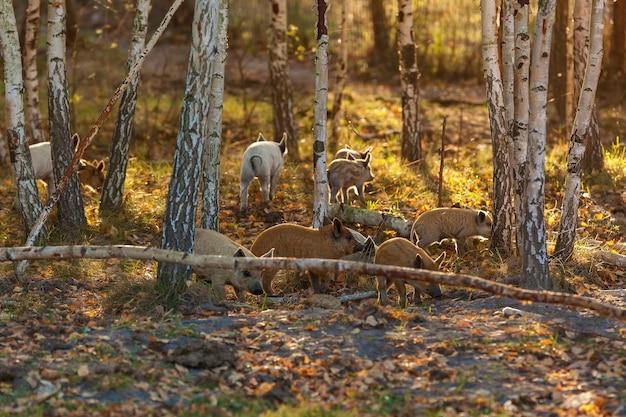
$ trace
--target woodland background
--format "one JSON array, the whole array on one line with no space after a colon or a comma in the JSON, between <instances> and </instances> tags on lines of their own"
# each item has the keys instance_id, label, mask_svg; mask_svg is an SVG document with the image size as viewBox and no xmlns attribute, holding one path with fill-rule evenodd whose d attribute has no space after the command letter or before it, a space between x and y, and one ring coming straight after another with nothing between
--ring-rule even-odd
<instances>
[{"instance_id":1,"label":"woodland background","mask_svg":"<svg viewBox=\"0 0 626 417\"><path fill-rule=\"evenodd\" d=\"M154 263L124 260L29 262L27 283L2 282L2 413L77 415L86 412L106 414L217 414L349 415L365 408L373 415L406 414L455 415L511 415L549 413L600 415L624 413L623 379L626 366L623 325L588 313L535 305L528 309L539 316L505 317L501 307L520 303L491 298L480 292L449 289L444 299L406 310L382 309L363 301L340 306L322 297L269 307L252 296L245 305L212 306L208 288L193 284L179 312L168 311L154 295ZM424 145L430 172L417 172L400 161L398 137L401 127L397 58L393 38L394 4L383 2L387 18L372 22L370 11L378 2L353 1L349 72L338 145L374 146L374 192L368 196L367 208L396 213L410 219L437 204L436 184L442 119L446 118L445 205L457 202L474 207L490 207L491 154L481 57L480 16L476 2L425 1L415 3L415 34L421 75ZM288 160L276 199L269 208L256 208L245 217L238 213L239 156L259 132L272 132L266 44L269 10L266 2L231 2L223 126L220 231L248 247L261 230L281 220L310 225L311 154L314 81L315 12L308 2L289 2L290 74L293 82L301 161ZM140 86L123 212L103 218L98 211L98 193L84 191L89 228L80 238L52 228L50 243L159 245L165 199L184 88L193 2L185 4L145 65ZM605 169L586 176L579 216L581 220L575 258L565 263L551 263L551 275L564 289L624 306L623 294L604 292L624 288L624 269L596 258L597 250L619 252L626 226L625 129L624 22L616 18L606 24L604 69L597 99ZM124 74L134 8L129 2L73 1L78 30L68 48L73 131L87 132ZM553 241L558 218L569 132L562 116L556 86L550 93L546 209L549 240ZM503 261L481 248L463 258L451 257L444 269L505 281L519 272L519 260ZM0 241L3 246L21 245L24 239L19 213L10 210L15 193L9 166L0 167ZM111 116L86 154L90 158L107 158L114 120ZM346 276L334 283L334 295L373 289L371 278ZM286 293L303 295L307 292L287 273L283 285ZM338 53L332 39L339 6L334 4L329 16L331 58ZM151 11L151 30L167 7L156 3ZM622 16L624 0L609 4L608 16ZM361 228L381 241L392 235L391 231ZM187 353L195 350L208 359L194 362ZM251 204L260 202L260 193L251 186ZM8 278L13 265L2 264ZM389 29L388 39L375 38ZM20 23L20 2L14 2Z\"/></svg>"}]
</instances>

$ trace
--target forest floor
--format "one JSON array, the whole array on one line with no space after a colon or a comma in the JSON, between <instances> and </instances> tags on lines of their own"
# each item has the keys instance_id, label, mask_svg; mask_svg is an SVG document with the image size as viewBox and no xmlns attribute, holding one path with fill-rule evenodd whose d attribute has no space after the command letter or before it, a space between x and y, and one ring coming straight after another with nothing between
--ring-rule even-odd
<instances>
[{"instance_id":1,"label":"forest floor","mask_svg":"<svg viewBox=\"0 0 626 417\"><path fill-rule=\"evenodd\" d=\"M120 416L134 415L427 416L599 416L626 415L626 324L588 311L539 303L527 304L469 289L446 288L443 296L405 309L378 306L374 299L341 303L337 295L373 290L372 277L338 277L329 294L313 296L289 273L276 281L293 300L286 303L266 303L262 298L248 295L246 303L238 303L231 291L227 302L212 303L207 286L192 284L180 312L168 311L154 297L155 263L114 260L30 261L27 281L20 284L11 278L12 265L3 264L4 279L0 282L0 415L82 416L87 415ZM597 180L589 185L581 204L581 242L576 261L551 265L551 271L567 290L625 308L625 271L594 256L598 249L609 250L626 240L626 182L624 175L610 171L616 182ZM281 220L310 224L310 160L288 160L275 201L268 207L254 207L245 217L238 212L238 157L259 130L272 130L254 117L247 117L249 125L244 128L231 118L224 121L226 136L222 176L220 231L247 246L262 229ZM374 138L376 179L368 208L394 211L410 219L435 203L431 183L418 186L419 179L395 161L397 149L386 132L398 128L397 89L380 83L354 83L347 97L358 132L379 132L382 137ZM450 180L446 201L488 206L490 173L487 164L476 174L464 164L489 151L489 131L479 83L424 86L424 104L431 126L438 126L443 116L449 116L451 169ZM91 232L85 241L92 244L159 245L163 207L169 174L154 168L168 163L147 161L130 168L128 207L118 218L98 218L98 196L86 190L85 197ZM505 262L484 248L459 259L451 251L444 269L504 281L520 271L517 258ZM10 209L14 191L9 168L1 167L0 220L2 246L14 246L23 241L19 215ZM246 73L233 69L231 91L261 91L265 82L263 61L246 61ZM558 225L559 178L564 167L553 165L547 187L547 224L552 237ZM292 72L297 96L312 92L312 68L298 62ZM354 110L365 93L377 105L373 109ZM392 233L364 227L359 230L382 240ZM160 152L166 162L173 152L172 138ZM298 102L300 114L310 114L310 104ZM250 202L259 202L260 194L252 185ZM299 130L307 133L311 127L300 121ZM625 114L622 101L613 112ZM174 52L165 54L175 66ZM53 233L58 243L64 238Z\"/></svg>"}]
</instances>

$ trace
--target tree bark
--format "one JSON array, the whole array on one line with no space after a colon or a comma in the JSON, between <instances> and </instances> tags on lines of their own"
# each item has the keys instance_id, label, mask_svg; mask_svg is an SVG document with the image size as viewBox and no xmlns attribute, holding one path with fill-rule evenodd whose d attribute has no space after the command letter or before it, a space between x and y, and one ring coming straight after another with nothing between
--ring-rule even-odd
<instances>
[{"instance_id":1,"label":"tree bark","mask_svg":"<svg viewBox=\"0 0 626 417\"><path fill-rule=\"evenodd\" d=\"M23 55L24 77L24 83L26 94L26 118L28 122L33 143L39 143L44 141L44 136L41 121L41 115L39 107L39 90L37 60L37 45L41 19L40 0L28 0L26 16L24 51Z\"/></svg>"},{"instance_id":2,"label":"tree bark","mask_svg":"<svg viewBox=\"0 0 626 417\"><path fill-rule=\"evenodd\" d=\"M507 255L511 252L511 236L512 232L511 215L511 188L509 154L509 146L507 146L507 109L505 105L503 84L498 57L498 39L496 26L497 16L495 4L492 0L481 0L482 18L482 56L491 131L493 158L493 204L492 208L493 222L491 233L491 247ZM512 49L507 56L512 59ZM511 61L508 66L513 66Z\"/></svg>"},{"instance_id":3,"label":"tree bark","mask_svg":"<svg viewBox=\"0 0 626 417\"><path fill-rule=\"evenodd\" d=\"M228 0L219 0L218 36L216 53L213 58L209 99L210 99L208 136L203 153L203 188L201 218L200 223L202 228L219 231L219 210L220 156L222 133L222 117L224 97L224 84L227 49L228 7Z\"/></svg>"},{"instance_id":4,"label":"tree bark","mask_svg":"<svg viewBox=\"0 0 626 417\"><path fill-rule=\"evenodd\" d=\"M121 99L118 111L118 115L114 129L108 168L102 192L102 198L100 206L101 214L107 212L118 212L121 208L123 203L124 187L128 162L130 143L132 135L137 96L137 91L141 73L137 73L124 93ZM128 71L137 63L145 44L151 0L137 0L133 32L127 64Z\"/></svg>"},{"instance_id":5,"label":"tree bark","mask_svg":"<svg viewBox=\"0 0 626 417\"><path fill-rule=\"evenodd\" d=\"M329 6L327 0L316 0L316 6L318 18L317 25L316 71L314 120L313 137L314 141L313 148L314 183L313 195L314 199L313 210L313 227L318 228L322 226L328 210L328 203L329 195L326 168L326 155L327 117L328 103L328 49L329 39L327 23L327 13Z\"/></svg>"},{"instance_id":6,"label":"tree bark","mask_svg":"<svg viewBox=\"0 0 626 417\"><path fill-rule=\"evenodd\" d=\"M219 0L199 0L195 2L194 18L192 24L191 50L189 58L185 91L171 177L168 190L163 227L161 248L192 253L202 164L202 152L208 131L208 113L210 106L209 99L213 57L217 52ZM185 282L191 278L191 268L175 264L161 262L158 267L157 276L157 286L168 302L175 303L185 288Z\"/></svg>"},{"instance_id":7,"label":"tree bark","mask_svg":"<svg viewBox=\"0 0 626 417\"><path fill-rule=\"evenodd\" d=\"M576 228L578 217L578 208L580 196L582 166L585 153L585 141L595 107L594 103L601 70L603 51L603 36L604 24L603 20L605 0L594 0L591 21L591 35L587 66L579 100L578 109L570 138L562 210L559 233L557 239L555 250L555 255L564 260L570 257L573 251L576 235Z\"/></svg>"},{"instance_id":8,"label":"tree bark","mask_svg":"<svg viewBox=\"0 0 626 417\"><path fill-rule=\"evenodd\" d=\"M546 235L544 216L544 207L545 169L547 102L549 64L552 29L554 18L556 0L539 0L537 19L531 57L531 68L529 105L529 132L527 166L525 182L525 189L523 231L524 236L522 261L523 276L521 282L522 287L536 289L548 290L553 288L553 283L550 278L547 252Z\"/></svg>"},{"instance_id":9,"label":"tree bark","mask_svg":"<svg viewBox=\"0 0 626 417\"><path fill-rule=\"evenodd\" d=\"M289 74L286 33L287 29L287 0L270 0L271 8L271 20L269 34L269 69L272 88L272 97L274 138L274 142L280 142L283 132L287 133L289 153L297 160L301 159L299 155L296 125L294 116L293 91L291 80Z\"/></svg>"},{"instance_id":10,"label":"tree bark","mask_svg":"<svg viewBox=\"0 0 626 417\"><path fill-rule=\"evenodd\" d=\"M8 142L13 174L17 191L17 199L26 231L30 232L42 210L42 206L34 176L27 140L25 134L25 122L23 96L24 92L23 85L19 40L13 7L11 0L0 0L0 40L4 64L5 96L5 116ZM41 235L43 240L47 234L44 229ZM4 156L0 153L0 157L4 160ZM4 152L3 147L0 152Z\"/></svg>"},{"instance_id":11,"label":"tree bark","mask_svg":"<svg viewBox=\"0 0 626 417\"><path fill-rule=\"evenodd\" d=\"M583 86L589 53L590 41L590 12L592 9L592 0L576 0L574 9L573 60L573 90L572 115L577 114L578 104L580 99L582 84ZM583 172L588 173L595 171L602 171L604 164L602 145L600 139L599 126L596 106L594 102L589 127L585 133L585 139L586 144L584 156L582 162Z\"/></svg>"},{"instance_id":12,"label":"tree bark","mask_svg":"<svg viewBox=\"0 0 626 417\"><path fill-rule=\"evenodd\" d=\"M571 0L557 0L551 50L550 75L549 73L550 81L551 94L554 98L553 102L560 120L567 124L570 121L566 118L567 108L567 100L571 93L567 88L568 72L572 70L568 67L567 55L570 22L572 17Z\"/></svg>"},{"instance_id":13,"label":"tree bark","mask_svg":"<svg viewBox=\"0 0 626 417\"><path fill-rule=\"evenodd\" d=\"M395 68L397 63L396 58L392 52L391 35L391 30L385 9L384 0L369 0L370 15L372 20L373 30L374 44L370 53L369 64L371 67L375 67L387 69Z\"/></svg>"},{"instance_id":14,"label":"tree bark","mask_svg":"<svg viewBox=\"0 0 626 417\"><path fill-rule=\"evenodd\" d=\"M402 113L401 158L408 162L420 161L422 157L422 152L420 138L420 118L419 109L420 101L419 79L420 75L417 64L417 49L414 42L413 27L413 13L412 0L398 0L397 41L402 97L401 96Z\"/></svg>"},{"instance_id":15,"label":"tree bark","mask_svg":"<svg viewBox=\"0 0 626 417\"><path fill-rule=\"evenodd\" d=\"M333 105L330 117L331 121L330 133L328 143L329 150L333 153L338 149L338 132L341 116L343 93L345 87L347 76L348 57L350 4L350 0L342 0L341 18L340 29L341 36L338 41L341 52L337 61L336 75L334 89Z\"/></svg>"},{"instance_id":16,"label":"tree bark","mask_svg":"<svg viewBox=\"0 0 626 417\"><path fill-rule=\"evenodd\" d=\"M613 24L611 38L611 43L609 63L610 75L611 76L616 79L622 78L621 88L626 88L626 83L623 76L625 72L626 60L626 1L621 0L613 3Z\"/></svg>"},{"instance_id":17,"label":"tree bark","mask_svg":"<svg viewBox=\"0 0 626 417\"><path fill-rule=\"evenodd\" d=\"M529 13L529 7L528 2L513 1L514 27L515 50L514 57L514 118L512 136L512 154L510 150L511 171L513 194L517 254L521 256L523 252L524 206L526 165L528 149L529 97L530 46L530 37L528 29Z\"/></svg>"},{"instance_id":18,"label":"tree bark","mask_svg":"<svg viewBox=\"0 0 626 417\"><path fill-rule=\"evenodd\" d=\"M74 146L72 139L68 90L68 83L66 71L66 50L65 43L66 15L65 0L48 0L47 64L48 68L48 102L50 141L53 164L53 172L55 180L55 188L68 167L74 153ZM87 225L78 174L74 173L67 184L67 188L60 197L58 204L58 217L61 228L67 231L84 229Z\"/></svg>"}]
</instances>

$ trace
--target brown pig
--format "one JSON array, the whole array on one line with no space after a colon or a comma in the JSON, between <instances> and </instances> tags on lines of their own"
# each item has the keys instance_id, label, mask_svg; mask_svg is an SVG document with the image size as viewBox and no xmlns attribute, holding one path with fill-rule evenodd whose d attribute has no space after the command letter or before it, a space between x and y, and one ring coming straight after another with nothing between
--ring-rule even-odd
<instances>
[{"instance_id":1,"label":"brown pig","mask_svg":"<svg viewBox=\"0 0 626 417\"><path fill-rule=\"evenodd\" d=\"M433 260L423 249L416 246L407 239L398 237L386 241L381 244L376 252L374 263L377 264L398 266L437 271L445 257L445 252L440 255L437 259ZM401 278L389 278L382 276L377 276L378 302L382 305L388 305L389 303L387 292L389 286L394 285L400 296L399 303L400 307L407 307L406 289L405 284L413 286L415 290L415 294L413 300L416 305L420 301L422 293L426 293L432 297L439 297L442 293L439 284L431 284L417 280L412 280Z\"/></svg>"},{"instance_id":2,"label":"brown pig","mask_svg":"<svg viewBox=\"0 0 626 417\"><path fill-rule=\"evenodd\" d=\"M266 252L274 247L274 256L280 257L338 259L345 255L357 252L363 249L362 245L358 242L349 230L345 227L340 219L335 218L331 224L315 229L294 224L280 224L264 230L255 240L251 248L252 253L256 255ZM310 283L315 293L322 293L328 288L327 277L309 271ZM273 295L271 283L276 271L264 271L262 281L262 287L266 294Z\"/></svg>"},{"instance_id":3,"label":"brown pig","mask_svg":"<svg viewBox=\"0 0 626 417\"><path fill-rule=\"evenodd\" d=\"M239 301L245 301L245 295L244 290L249 292L255 295L259 295L263 293L261 282L261 272L257 271L239 270L235 271L212 268L206 268L194 267L195 272L203 279L211 282L211 285L217 299L222 300L226 298L225 289L225 285L231 285L234 289ZM236 257L254 257L252 252L223 235L215 231L207 229L197 228L195 232L194 250L194 254L227 256ZM273 250L269 250L260 257L272 257Z\"/></svg>"},{"instance_id":4,"label":"brown pig","mask_svg":"<svg viewBox=\"0 0 626 417\"><path fill-rule=\"evenodd\" d=\"M492 220L489 214L484 211L462 208L438 208L422 213L413 224L411 232L411 238L418 238L418 246L422 248L426 248L433 243L446 238L451 238L458 242L457 246L459 254L462 255L465 251L466 245L466 241L469 237L478 236L489 237L491 232Z\"/></svg>"},{"instance_id":5,"label":"brown pig","mask_svg":"<svg viewBox=\"0 0 626 417\"><path fill-rule=\"evenodd\" d=\"M337 203L337 195L341 192L343 204L348 204L348 189L352 187L356 188L357 195L361 203L365 203L364 193L365 183L375 180L370 165L371 159L371 155L369 152L365 158L356 160L348 159L334 159L328 166L327 173L328 181L330 188L330 203Z\"/></svg>"},{"instance_id":6,"label":"brown pig","mask_svg":"<svg viewBox=\"0 0 626 417\"><path fill-rule=\"evenodd\" d=\"M83 185L88 186L98 191L102 189L105 179L105 165L104 161L93 160L93 162L81 161L82 165L79 169L78 173L80 181Z\"/></svg>"}]
</instances>

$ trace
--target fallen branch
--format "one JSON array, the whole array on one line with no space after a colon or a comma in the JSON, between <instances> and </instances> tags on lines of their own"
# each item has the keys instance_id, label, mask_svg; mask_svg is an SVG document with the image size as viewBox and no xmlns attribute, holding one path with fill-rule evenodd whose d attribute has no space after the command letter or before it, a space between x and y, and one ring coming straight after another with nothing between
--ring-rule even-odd
<instances>
[{"instance_id":1,"label":"fallen branch","mask_svg":"<svg viewBox=\"0 0 626 417\"><path fill-rule=\"evenodd\" d=\"M328 217L339 217L342 221L353 224L358 223L364 225L376 227L385 227L395 231L405 238L409 238L413 221L406 220L400 216L388 213L356 207L344 204L331 204L329 207Z\"/></svg>"},{"instance_id":2,"label":"fallen branch","mask_svg":"<svg viewBox=\"0 0 626 417\"><path fill-rule=\"evenodd\" d=\"M599 250L598 253L601 259L606 262L616 266L622 267L626 267L626 255L622 255L606 251Z\"/></svg>"},{"instance_id":3,"label":"fallen branch","mask_svg":"<svg viewBox=\"0 0 626 417\"><path fill-rule=\"evenodd\" d=\"M0 248L0 260L12 261L30 259L59 259L82 258L102 259L109 258L121 258L151 260L159 262L177 263L185 265L223 269L248 270L309 270L319 272L348 272L366 275L380 275L441 284L447 286L473 288L504 297L520 300L565 305L592 310L604 315L617 318L626 322L626 309L581 296L547 291L526 290L468 275L447 273L384 265L378 265L359 262L316 259L224 257L218 256L198 255L190 253L170 251L162 249L121 245L107 246L77 246L16 247Z\"/></svg>"}]
</instances>

